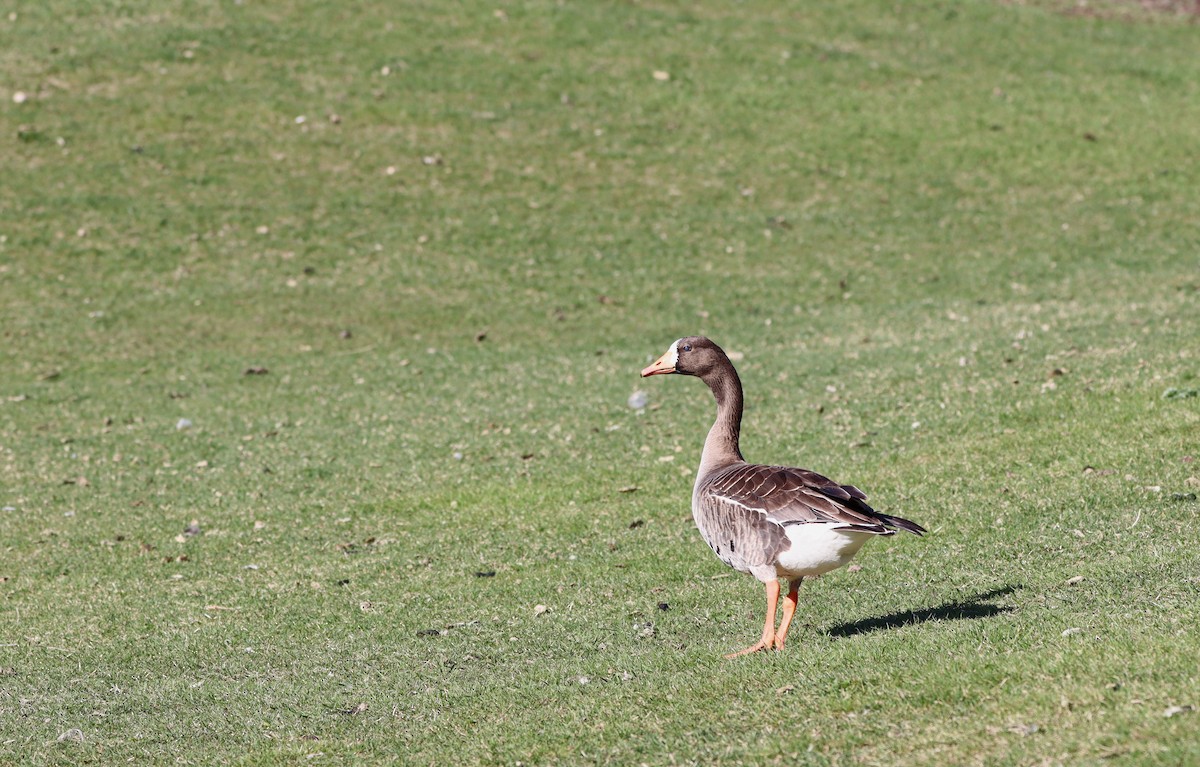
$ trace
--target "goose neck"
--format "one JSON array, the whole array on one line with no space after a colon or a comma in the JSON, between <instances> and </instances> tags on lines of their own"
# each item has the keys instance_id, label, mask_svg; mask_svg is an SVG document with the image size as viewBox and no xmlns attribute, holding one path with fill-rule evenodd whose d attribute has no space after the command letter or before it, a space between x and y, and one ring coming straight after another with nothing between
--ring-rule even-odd
<instances>
[{"instance_id":1,"label":"goose neck","mask_svg":"<svg viewBox=\"0 0 1200 767\"><path fill-rule=\"evenodd\" d=\"M717 402L717 417L705 441L697 481L713 471L731 463L743 461L739 446L740 430L743 413L743 393L740 380L732 365L728 363L703 379L710 388Z\"/></svg>"}]
</instances>

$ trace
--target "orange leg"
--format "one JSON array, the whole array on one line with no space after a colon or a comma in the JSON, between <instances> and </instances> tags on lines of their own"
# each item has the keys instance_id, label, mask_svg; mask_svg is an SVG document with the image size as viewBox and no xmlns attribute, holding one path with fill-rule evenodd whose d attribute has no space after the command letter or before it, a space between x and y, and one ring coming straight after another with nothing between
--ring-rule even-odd
<instances>
[{"instance_id":1,"label":"orange leg","mask_svg":"<svg viewBox=\"0 0 1200 767\"><path fill-rule=\"evenodd\" d=\"M798 578L789 581L789 590L784 600L783 613L778 632L774 640L775 649L782 650L797 606L798 592L802 579Z\"/></svg>"},{"instance_id":2,"label":"orange leg","mask_svg":"<svg viewBox=\"0 0 1200 767\"><path fill-rule=\"evenodd\" d=\"M780 591L779 581L773 578L765 584L767 602L765 623L762 637L757 644L737 652L726 655L725 658L732 658L774 647L775 635L775 618Z\"/></svg>"}]
</instances>

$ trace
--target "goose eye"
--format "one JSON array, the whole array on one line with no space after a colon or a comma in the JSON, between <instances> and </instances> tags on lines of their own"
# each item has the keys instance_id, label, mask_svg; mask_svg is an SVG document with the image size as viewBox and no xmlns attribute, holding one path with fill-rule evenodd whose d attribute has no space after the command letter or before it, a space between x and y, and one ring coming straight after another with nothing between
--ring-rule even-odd
<instances>
[{"instance_id":1,"label":"goose eye","mask_svg":"<svg viewBox=\"0 0 1200 767\"><path fill-rule=\"evenodd\" d=\"M686 344L682 347L682 351L687 352L691 352L692 348L690 344Z\"/></svg>"}]
</instances>

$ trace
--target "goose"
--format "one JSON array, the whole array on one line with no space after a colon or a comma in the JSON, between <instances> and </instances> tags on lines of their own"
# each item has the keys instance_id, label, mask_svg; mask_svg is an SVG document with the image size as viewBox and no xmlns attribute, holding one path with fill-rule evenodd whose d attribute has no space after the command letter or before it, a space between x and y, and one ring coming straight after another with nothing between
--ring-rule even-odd
<instances>
[{"instance_id":1,"label":"goose","mask_svg":"<svg viewBox=\"0 0 1200 767\"><path fill-rule=\"evenodd\" d=\"M784 466L751 464L744 460L739 448L744 393L738 374L725 352L709 338L695 336L677 339L662 356L641 371L641 377L670 374L698 376L711 390L717 402L717 417L705 440L692 494L693 518L705 542L724 563L738 571L751 574L766 586L766 620L759 642L724 657L731 658L768 649L782 650L796 609L799 587L804 578L816 577L847 564L872 537L893 535L899 528L920 536L926 529L909 520L880 513L867 504L865 494L852 485L842 485L810 470ZM779 628L774 627L782 580L789 581Z\"/></svg>"}]
</instances>

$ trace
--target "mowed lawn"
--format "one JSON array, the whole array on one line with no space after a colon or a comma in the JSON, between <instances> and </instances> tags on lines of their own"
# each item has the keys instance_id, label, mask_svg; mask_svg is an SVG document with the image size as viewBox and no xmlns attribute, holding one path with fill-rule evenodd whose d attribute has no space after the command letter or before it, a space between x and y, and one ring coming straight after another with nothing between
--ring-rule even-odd
<instances>
[{"instance_id":1,"label":"mowed lawn","mask_svg":"<svg viewBox=\"0 0 1200 767\"><path fill-rule=\"evenodd\" d=\"M1149 13L1132 3L880 2L269 2L16 0L0 19L0 764L827 765L1186 765L1200 763L1200 501L1200 29L1189 14ZM863 488L879 510L917 520L930 534L873 541L849 569L806 584L786 651L722 660L752 642L761 630L762 587L713 558L690 520L691 481L714 403L698 380L636 376L679 335L707 334L735 354L748 400L742 447L749 460L802 465Z\"/></svg>"}]
</instances>

